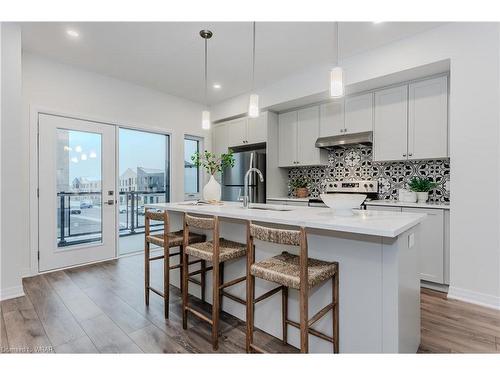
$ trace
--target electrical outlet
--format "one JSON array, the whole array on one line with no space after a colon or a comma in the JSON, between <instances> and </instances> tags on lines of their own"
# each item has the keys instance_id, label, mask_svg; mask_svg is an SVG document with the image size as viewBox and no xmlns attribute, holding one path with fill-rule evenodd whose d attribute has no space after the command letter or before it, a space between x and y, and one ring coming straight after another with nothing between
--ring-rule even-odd
<instances>
[{"instance_id":1,"label":"electrical outlet","mask_svg":"<svg viewBox=\"0 0 500 375\"><path fill-rule=\"evenodd\" d=\"M408 247L411 248L415 245L415 235L416 234L413 233L409 234L408 239Z\"/></svg>"}]
</instances>

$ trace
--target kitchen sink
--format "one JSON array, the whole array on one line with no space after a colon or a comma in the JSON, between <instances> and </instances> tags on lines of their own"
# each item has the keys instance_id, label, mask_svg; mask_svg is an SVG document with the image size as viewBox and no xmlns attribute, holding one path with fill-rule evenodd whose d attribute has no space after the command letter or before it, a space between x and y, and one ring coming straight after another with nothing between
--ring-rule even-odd
<instances>
[{"instance_id":1,"label":"kitchen sink","mask_svg":"<svg viewBox=\"0 0 500 375\"><path fill-rule=\"evenodd\" d=\"M272 211L291 211L294 209L285 206L283 205L278 205L260 204L250 204L248 208L249 209L267 210ZM240 207L243 208L245 207Z\"/></svg>"}]
</instances>

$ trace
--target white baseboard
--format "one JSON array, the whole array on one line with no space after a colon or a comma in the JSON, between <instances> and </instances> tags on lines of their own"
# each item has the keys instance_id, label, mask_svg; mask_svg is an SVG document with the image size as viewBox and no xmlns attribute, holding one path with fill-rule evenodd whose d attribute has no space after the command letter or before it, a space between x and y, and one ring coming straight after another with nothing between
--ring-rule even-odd
<instances>
[{"instance_id":1,"label":"white baseboard","mask_svg":"<svg viewBox=\"0 0 500 375\"><path fill-rule=\"evenodd\" d=\"M18 286L0 289L0 301L1 301L18 297L24 296L25 295L22 284Z\"/></svg>"},{"instance_id":2,"label":"white baseboard","mask_svg":"<svg viewBox=\"0 0 500 375\"><path fill-rule=\"evenodd\" d=\"M500 311L500 297L481 293L455 287L451 286L449 288L447 298L454 299L495 309Z\"/></svg>"}]
</instances>

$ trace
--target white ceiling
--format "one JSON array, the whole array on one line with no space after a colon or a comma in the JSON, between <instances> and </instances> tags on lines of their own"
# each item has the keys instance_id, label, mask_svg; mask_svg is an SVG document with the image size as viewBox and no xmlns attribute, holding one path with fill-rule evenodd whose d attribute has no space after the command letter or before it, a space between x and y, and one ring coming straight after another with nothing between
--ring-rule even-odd
<instances>
[{"instance_id":1,"label":"white ceiling","mask_svg":"<svg viewBox=\"0 0 500 375\"><path fill-rule=\"evenodd\" d=\"M252 22L162 22L158 23L130 22L95 22L79 23L39 22L35 23L22 23L23 50L47 56L52 59L92 71L160 90L164 92L200 102L204 102L203 61L204 43L198 32L207 27L215 33L208 46L209 104L218 102L248 91L251 84L251 62ZM313 66L333 62L335 58L335 46L334 24L322 22L259 22L256 26L256 87L262 87ZM350 22L340 24L340 53L343 58L422 32L442 24L429 22L395 23ZM80 38L70 39L64 31L69 28L79 31ZM211 86L215 82L222 84L221 90L214 90Z\"/></svg>"}]
</instances>

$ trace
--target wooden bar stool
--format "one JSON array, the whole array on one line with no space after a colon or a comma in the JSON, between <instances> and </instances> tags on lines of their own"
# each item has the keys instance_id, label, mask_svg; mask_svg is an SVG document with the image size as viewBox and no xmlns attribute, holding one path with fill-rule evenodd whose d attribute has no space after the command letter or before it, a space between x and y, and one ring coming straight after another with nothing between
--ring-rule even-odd
<instances>
[{"instance_id":1,"label":"wooden bar stool","mask_svg":"<svg viewBox=\"0 0 500 375\"><path fill-rule=\"evenodd\" d=\"M223 270L224 262L239 258L244 257L246 253L246 245L236 242L224 239L219 237L219 217L202 217L185 214L184 219L184 246L183 265L185 269L189 263L189 255L212 263L211 267L206 267L206 271L212 270L212 287L213 289L212 314L211 318L190 306L188 302L188 273L183 273L183 328L187 330L187 318L188 312L209 323L212 327L212 345L214 350L218 350L219 321L219 317L222 306L222 297L225 296L239 303L245 305L246 301L223 290L246 280L246 276L240 277L230 281L224 282ZM192 244L188 244L190 233L190 227L213 231L213 239L209 241Z\"/></svg>"},{"instance_id":2,"label":"wooden bar stool","mask_svg":"<svg viewBox=\"0 0 500 375\"><path fill-rule=\"evenodd\" d=\"M182 289L183 274L183 270L189 267L184 268L182 262L183 247L184 243L183 230L174 232L170 232L170 225L168 211L160 212L149 211L145 210L145 303L149 306L149 290L164 298L164 310L165 318L168 319L169 315L169 296L170 270L180 268L180 284ZM150 262L156 260L164 259L163 266L163 292L160 291L150 286ZM155 234L151 234L150 228L151 224L151 220L163 222L163 233ZM163 254L158 256L150 257L150 244L154 244L163 248ZM193 233L188 238L188 243L204 242L207 236ZM179 264L170 266L170 257L180 255ZM170 253L170 248L179 247L179 252ZM202 279L203 281L205 276L203 272ZM198 281L194 279L190 281ZM202 270L204 265L202 263Z\"/></svg>"},{"instance_id":3,"label":"wooden bar stool","mask_svg":"<svg viewBox=\"0 0 500 375\"><path fill-rule=\"evenodd\" d=\"M306 233L303 227L298 230L287 230L265 227L248 222L247 235L247 317L246 352L265 352L253 343L254 319L254 312L255 304L282 290L282 317L283 343L287 344L287 324L300 329L300 350L303 354L308 352L308 333L333 343L334 354L339 352L339 287L338 262L329 262L308 258L308 250ZM332 279L332 302L323 308L308 320L308 304L309 290L328 279ZM255 248L254 239L284 245L291 245L300 247L300 255L295 255L285 252L271 258L255 263ZM299 289L300 323L295 322L288 319L288 288ZM331 310L333 314L333 336L330 337L310 327L319 320ZM255 299L255 277L276 283L281 285Z\"/></svg>"}]
</instances>

